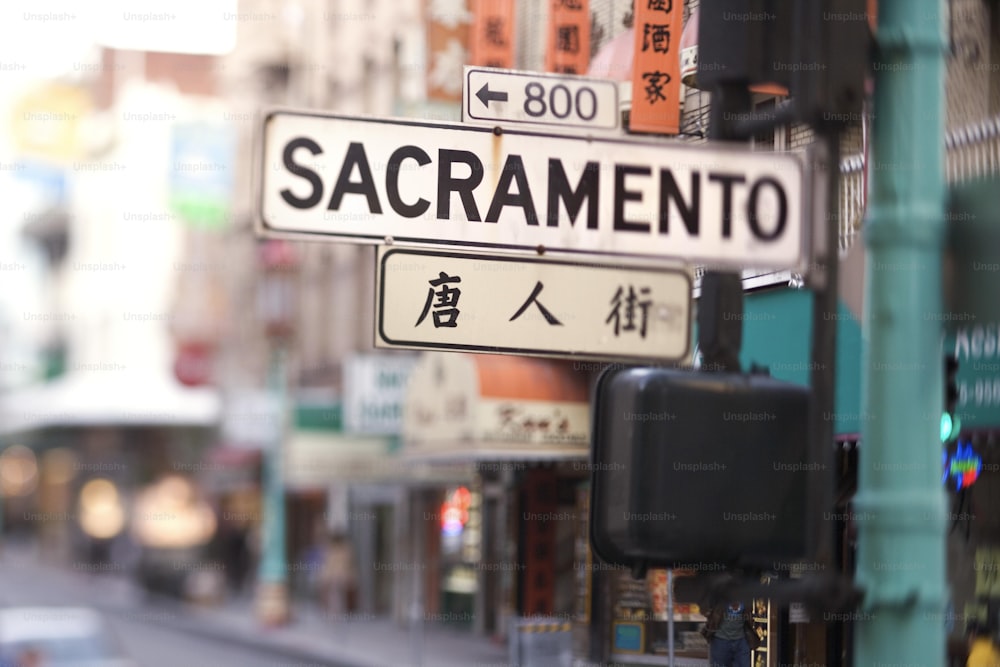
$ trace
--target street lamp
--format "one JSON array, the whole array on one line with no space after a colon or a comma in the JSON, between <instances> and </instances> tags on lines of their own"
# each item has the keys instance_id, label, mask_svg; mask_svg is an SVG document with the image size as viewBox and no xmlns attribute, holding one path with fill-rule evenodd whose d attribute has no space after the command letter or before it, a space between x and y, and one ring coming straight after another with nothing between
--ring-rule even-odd
<instances>
[{"instance_id":1,"label":"street lamp","mask_svg":"<svg viewBox=\"0 0 1000 667\"><path fill-rule=\"evenodd\" d=\"M273 441L263 455L263 524L261 532L261 549L256 596L256 612L258 620L269 626L285 624L289 617L289 608L285 546L285 516L283 470L283 442L287 427L287 357L296 322L297 282L299 261L294 247L288 242L268 239L258 247L258 261L261 271L258 279L257 308L269 345L269 390L273 393L277 422Z\"/></svg>"}]
</instances>

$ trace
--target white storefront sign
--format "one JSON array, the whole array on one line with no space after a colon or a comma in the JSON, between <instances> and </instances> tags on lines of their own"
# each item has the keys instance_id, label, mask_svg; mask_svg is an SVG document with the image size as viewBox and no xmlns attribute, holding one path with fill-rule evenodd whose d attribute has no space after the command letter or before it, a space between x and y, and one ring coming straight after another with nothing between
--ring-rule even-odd
<instances>
[{"instance_id":1,"label":"white storefront sign","mask_svg":"<svg viewBox=\"0 0 1000 667\"><path fill-rule=\"evenodd\" d=\"M490 255L433 250L380 247L378 252L376 334L376 346L581 358L680 361L688 357L691 335L691 278L688 271L677 267L612 264L609 257L601 264L583 264L571 261L510 255Z\"/></svg>"},{"instance_id":2,"label":"white storefront sign","mask_svg":"<svg viewBox=\"0 0 1000 667\"><path fill-rule=\"evenodd\" d=\"M393 435L401 432L403 420L403 407L409 375L417 360L415 356L359 354L347 358L344 367L345 372L344 385L345 389L344 418L345 431L353 433Z\"/></svg>"}]
</instances>

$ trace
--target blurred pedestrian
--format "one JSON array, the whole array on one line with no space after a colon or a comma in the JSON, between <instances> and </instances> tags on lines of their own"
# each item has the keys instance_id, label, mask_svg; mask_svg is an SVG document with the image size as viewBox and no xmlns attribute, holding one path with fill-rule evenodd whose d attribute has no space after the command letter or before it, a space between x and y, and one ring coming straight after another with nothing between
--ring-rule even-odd
<instances>
[{"instance_id":1,"label":"blurred pedestrian","mask_svg":"<svg viewBox=\"0 0 1000 667\"><path fill-rule=\"evenodd\" d=\"M231 524L222 535L222 547L228 586L232 595L239 596L243 592L250 569L251 559L250 548L248 543L249 533L248 529L245 525Z\"/></svg>"},{"instance_id":2,"label":"blurred pedestrian","mask_svg":"<svg viewBox=\"0 0 1000 667\"><path fill-rule=\"evenodd\" d=\"M304 553L304 561L306 568L306 574L304 582L305 590L309 599L322 606L326 603L322 598L321 574L323 570L328 541L324 526L320 523L314 530L314 536Z\"/></svg>"},{"instance_id":3,"label":"blurred pedestrian","mask_svg":"<svg viewBox=\"0 0 1000 667\"><path fill-rule=\"evenodd\" d=\"M344 619L348 611L348 598L354 588L356 580L356 568L353 553L350 544L345 534L337 533L332 535L326 549L320 574L320 586L327 614L337 619Z\"/></svg>"},{"instance_id":4,"label":"blurred pedestrian","mask_svg":"<svg viewBox=\"0 0 1000 667\"><path fill-rule=\"evenodd\" d=\"M1000 655L989 627L982 622L972 621L967 630L969 641L969 655L967 660L966 667L1000 667Z\"/></svg>"},{"instance_id":5,"label":"blurred pedestrian","mask_svg":"<svg viewBox=\"0 0 1000 667\"><path fill-rule=\"evenodd\" d=\"M744 603L740 601L733 601L726 604L717 605L710 609L702 633L709 642L709 663L711 667L750 667L750 652L760 646L760 638L754 627L752 615Z\"/></svg>"}]
</instances>

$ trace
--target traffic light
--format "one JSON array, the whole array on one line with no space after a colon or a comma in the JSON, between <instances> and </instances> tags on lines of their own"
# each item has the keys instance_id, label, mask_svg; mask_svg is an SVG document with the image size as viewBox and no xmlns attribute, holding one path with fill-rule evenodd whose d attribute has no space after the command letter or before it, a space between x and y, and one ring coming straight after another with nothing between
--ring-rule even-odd
<instances>
[{"instance_id":1,"label":"traffic light","mask_svg":"<svg viewBox=\"0 0 1000 667\"><path fill-rule=\"evenodd\" d=\"M867 0L701 0L699 7L698 88L713 90L726 83L777 84L787 88L794 102L794 119L807 123L856 122L862 109L865 76L869 72L871 36L867 12Z\"/></svg>"},{"instance_id":2,"label":"traffic light","mask_svg":"<svg viewBox=\"0 0 1000 667\"><path fill-rule=\"evenodd\" d=\"M1000 175L993 174L984 177L953 184L949 190L949 209L946 217L947 231L946 260L944 264L944 293L947 317L944 324L947 331L953 334L969 325L970 320L974 322L1000 322L1000 299L995 298L1000 288L1000 209L997 205L997 194L1000 190Z\"/></svg>"},{"instance_id":3,"label":"traffic light","mask_svg":"<svg viewBox=\"0 0 1000 667\"><path fill-rule=\"evenodd\" d=\"M764 376L654 368L617 368L606 371L598 381L594 401L591 489L591 541L595 552L603 561L642 570L648 567L740 567L772 569L775 563L807 559L817 543L815 531L822 530L822 499L817 501L815 475L831 474L822 463L808 461L809 388Z\"/></svg>"},{"instance_id":4,"label":"traffic light","mask_svg":"<svg viewBox=\"0 0 1000 667\"><path fill-rule=\"evenodd\" d=\"M944 359L944 408L941 416L940 429L940 435L942 443L947 443L956 440L961 430L961 422L956 413L956 409L959 397L959 391L957 383L957 373L959 366L958 358L953 355L946 355Z\"/></svg>"}]
</instances>

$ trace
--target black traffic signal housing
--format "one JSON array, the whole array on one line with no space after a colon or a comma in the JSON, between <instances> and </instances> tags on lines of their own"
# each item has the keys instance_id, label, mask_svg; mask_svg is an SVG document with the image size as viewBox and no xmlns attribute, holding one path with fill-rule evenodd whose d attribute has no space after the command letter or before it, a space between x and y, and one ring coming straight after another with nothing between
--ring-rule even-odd
<instances>
[{"instance_id":1,"label":"black traffic signal housing","mask_svg":"<svg viewBox=\"0 0 1000 667\"><path fill-rule=\"evenodd\" d=\"M946 311L949 315L944 322L945 330L952 334L967 326L970 320L982 322L1000 321L1000 299L995 298L1000 289L1000 271L995 269L1000 262L1000 175L993 174L954 184L949 187L943 284Z\"/></svg>"},{"instance_id":2,"label":"black traffic signal housing","mask_svg":"<svg viewBox=\"0 0 1000 667\"><path fill-rule=\"evenodd\" d=\"M817 543L817 531L822 529L822 507L809 483L814 475L830 474L825 465L807 461L809 388L764 376L639 367L609 369L599 379L594 397L591 487L591 544L600 559L641 572L648 567L742 568L773 569L775 562L793 562L809 558Z\"/></svg>"},{"instance_id":3,"label":"black traffic signal housing","mask_svg":"<svg viewBox=\"0 0 1000 667\"><path fill-rule=\"evenodd\" d=\"M865 79L870 70L872 37L867 15L867 0L701 0L699 7L698 67L697 79L699 88L713 91L728 83L759 84L778 84L788 89L794 104L794 119L807 123L821 124L857 122L861 115Z\"/></svg>"},{"instance_id":4,"label":"black traffic signal housing","mask_svg":"<svg viewBox=\"0 0 1000 667\"><path fill-rule=\"evenodd\" d=\"M955 355L944 355L944 404L941 419L941 439L943 443L948 443L957 439L961 430L961 422L956 411L960 394L957 381L957 374L959 367L959 361Z\"/></svg>"}]
</instances>

